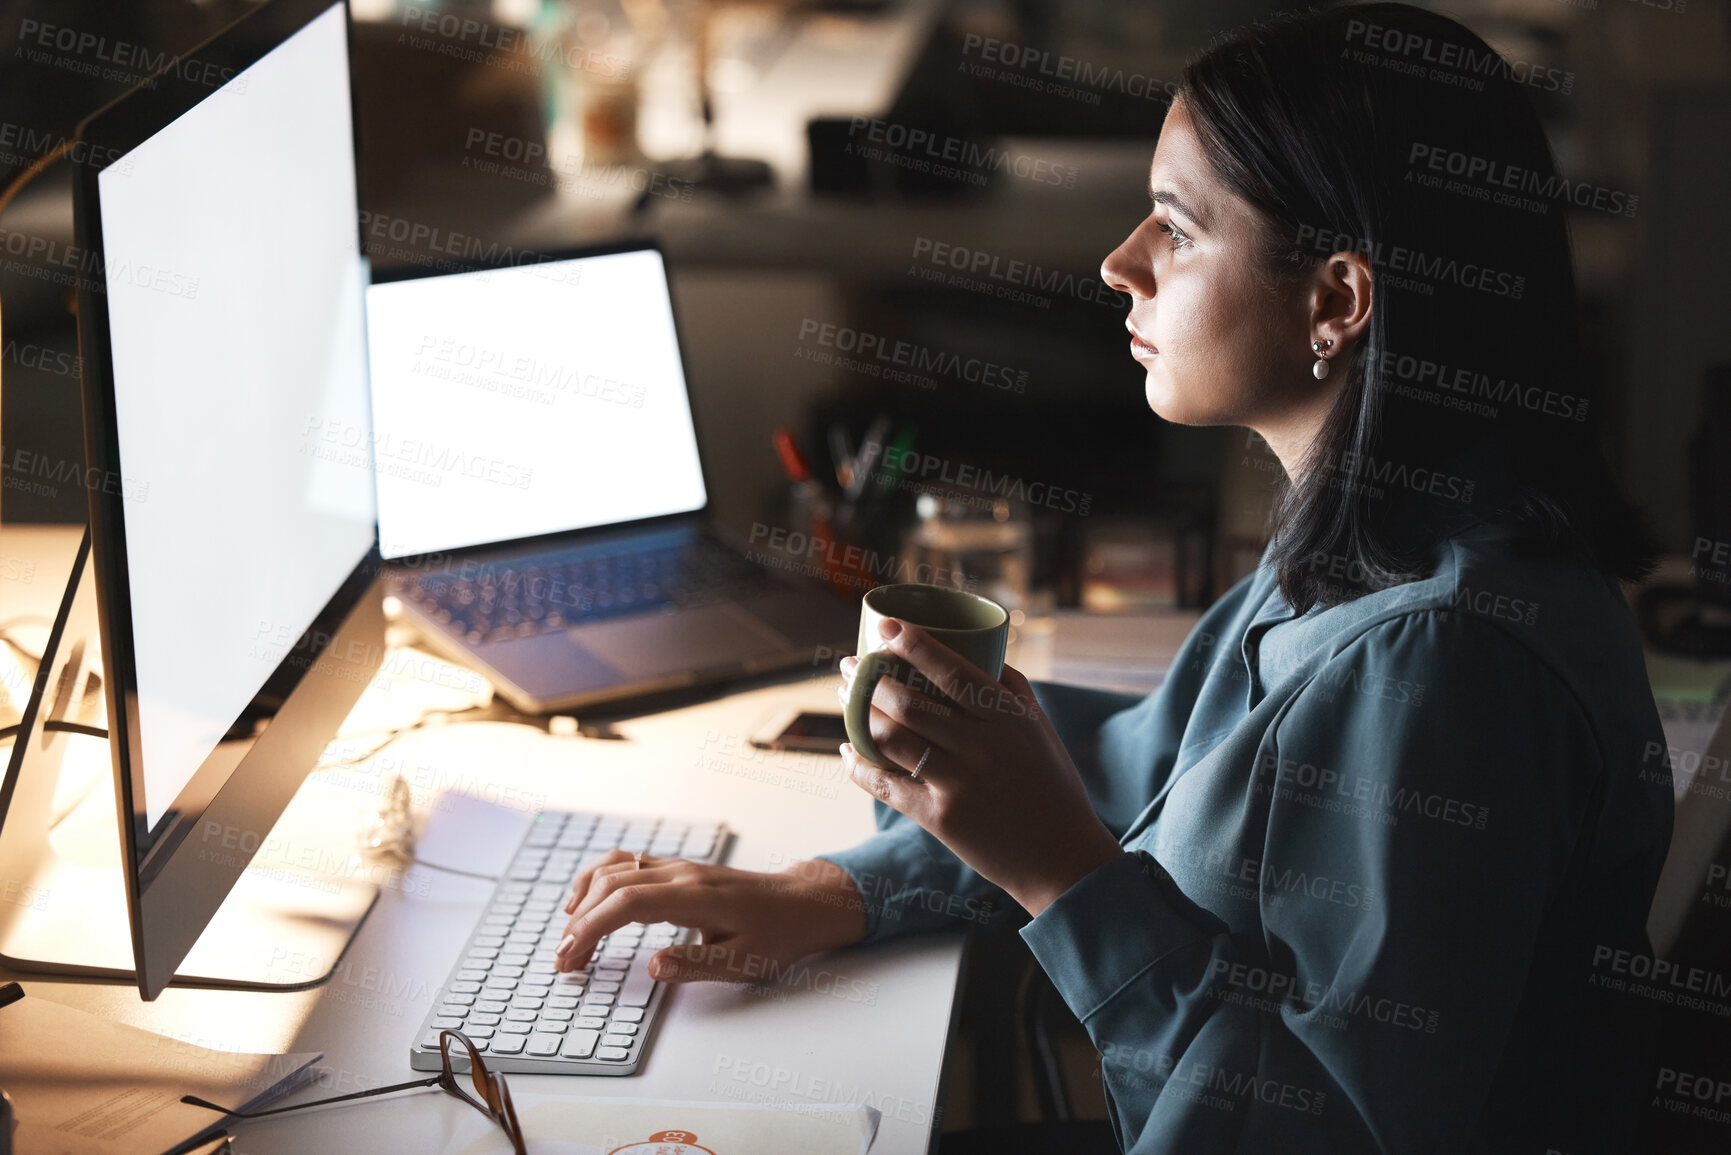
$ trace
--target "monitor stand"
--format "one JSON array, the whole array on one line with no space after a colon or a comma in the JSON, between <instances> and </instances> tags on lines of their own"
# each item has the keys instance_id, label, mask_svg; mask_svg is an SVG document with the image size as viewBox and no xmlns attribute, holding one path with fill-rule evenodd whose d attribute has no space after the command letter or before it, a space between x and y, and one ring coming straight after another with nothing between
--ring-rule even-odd
<instances>
[{"instance_id":1,"label":"monitor stand","mask_svg":"<svg viewBox=\"0 0 1731 1155\"><path fill-rule=\"evenodd\" d=\"M0 786L0 964L18 972L136 981L133 940L123 872L118 786L103 731L89 726L83 707L95 697L101 651L89 532L85 530ZM236 847L236 859L257 852L171 981L171 985L290 991L313 986L327 979L374 902L379 888L352 868L353 830L320 812L316 794L302 789L260 847ZM96 783L85 798L54 822L55 791L71 766Z\"/></svg>"}]
</instances>

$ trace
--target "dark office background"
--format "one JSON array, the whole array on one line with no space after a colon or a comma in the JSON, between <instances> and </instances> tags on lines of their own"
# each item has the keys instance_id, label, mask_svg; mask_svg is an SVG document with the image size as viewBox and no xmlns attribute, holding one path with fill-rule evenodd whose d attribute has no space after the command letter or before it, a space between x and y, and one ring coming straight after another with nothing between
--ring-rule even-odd
<instances>
[{"instance_id":1,"label":"dark office background","mask_svg":"<svg viewBox=\"0 0 1731 1155\"><path fill-rule=\"evenodd\" d=\"M1085 278L1136 220L1163 102L1105 88L1093 99L1057 97L969 71L986 37L1170 85L1186 57L1219 31L1282 6L1253 0L716 6L716 132L723 152L749 157L758 141L776 184L727 197L644 172L701 144L695 87L676 63L697 4L648 5L667 19L648 60L622 49L620 4L577 6L614 18L612 31L567 27L556 52L509 31L569 18L564 4L401 4L372 0L355 5L365 207L372 216L375 262L436 261L455 243L550 247L647 232L668 246L701 424L714 454L719 512L747 530L781 477L769 434L791 424L817 457L828 421L841 420L856 438L879 411L918 425L922 449L1092 496L1091 519L1154 517L1207 527L1226 582L1259 532L1264 474L1239 467L1243 445L1222 431L1168 427L1145 410L1138 367L1125 356L1121 312L1076 293L1051 295L1048 308L943 286L908 275L919 239ZM1698 428L1709 367L1731 360L1725 270L1731 267L1731 220L1722 209L1731 180L1731 28L1724 5L1703 0L1464 0L1442 5L1512 58L1568 74L1567 93L1535 87L1564 174L1639 198L1634 216L1569 209L1593 370L1607 381L1608 452L1672 550L1686 553L1695 535L1682 448ZM0 174L9 178L152 63L181 54L250 6L245 2L23 2L0 18ZM2 219L4 520L73 522L83 515L80 489L20 486L19 450L60 463L80 457L71 293L48 278L72 237L69 169L61 165L27 188ZM1075 172L1072 188L996 171L984 185L873 166L843 154L854 114L1008 150ZM1027 376L1021 393L963 381L901 384L793 357L808 321L987 360ZM612 176L559 152L560 131L580 117L587 82L639 75L643 156ZM883 106L826 116L827 69L798 63L811 52L894 54L871 72ZM1038 516L1045 554L1087 528L1079 517ZM476 16L492 33L444 36L427 13ZM1041 573L1074 601L1073 574ZM626 183L650 186L642 197L619 196Z\"/></svg>"},{"instance_id":2,"label":"dark office background","mask_svg":"<svg viewBox=\"0 0 1731 1155\"><path fill-rule=\"evenodd\" d=\"M922 278L936 245L1086 279L1146 210L1145 175L1165 104L1141 93L1176 81L1186 57L1220 31L1295 4L1234 0L950 0L800 4L586 3L355 0L365 231L375 264L433 263L476 244L538 251L640 233L658 237L669 253L695 403L722 518L744 532L773 513L785 482L770 435L788 425L821 467L832 423L857 440L880 413L916 431L915 449L1090 497L1090 511L1033 509L1038 579L1064 605L1078 602L1086 535L1110 524L1187 535L1203 598L1255 561L1269 474L1247 465L1243 433L1167 426L1148 411L1111 294L1060 290L1030 304ZM1632 213L1568 208L1591 371L1604 383L1607 453L1686 576L1691 546L1731 499L1729 435L1702 425L1712 396L1724 421L1731 362L1731 7L1717 0L1458 0L1430 5L1465 21L1505 54L1568 81L1534 88L1563 174L1636 198ZM32 184L0 218L2 516L7 523L82 521L82 488L28 485L36 465L81 459L72 293L52 276L74 238L68 167L61 164ZM13 0L0 16L0 184L59 141L150 63L183 54L250 7L244 0ZM825 326L992 362L1024 383L1019 389L954 377L905 384L809 358ZM871 135L854 117L1007 150L1045 164L1035 176L938 177L862 158L848 147ZM986 60L987 38L1142 79L1134 84L1054 97L1017 82L1033 70ZM730 160L764 165L709 166L740 179L726 191L691 184L705 136L688 48L694 20L712 20L713 144ZM570 161L575 141L619 150L615 166ZM446 34L445 15L477 20L481 32ZM1708 448L1691 492L1688 445ZM981 1108L1015 1110L976 1085Z\"/></svg>"}]
</instances>

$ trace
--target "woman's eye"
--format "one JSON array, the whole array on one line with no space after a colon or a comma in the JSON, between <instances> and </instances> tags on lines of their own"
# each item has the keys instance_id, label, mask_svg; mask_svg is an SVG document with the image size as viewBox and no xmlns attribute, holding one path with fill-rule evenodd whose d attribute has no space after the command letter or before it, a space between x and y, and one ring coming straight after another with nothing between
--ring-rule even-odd
<instances>
[{"instance_id":1,"label":"woman's eye","mask_svg":"<svg viewBox=\"0 0 1731 1155\"><path fill-rule=\"evenodd\" d=\"M1189 238L1179 230L1169 224L1157 222L1157 227L1172 238L1174 248L1181 248L1191 243Z\"/></svg>"}]
</instances>

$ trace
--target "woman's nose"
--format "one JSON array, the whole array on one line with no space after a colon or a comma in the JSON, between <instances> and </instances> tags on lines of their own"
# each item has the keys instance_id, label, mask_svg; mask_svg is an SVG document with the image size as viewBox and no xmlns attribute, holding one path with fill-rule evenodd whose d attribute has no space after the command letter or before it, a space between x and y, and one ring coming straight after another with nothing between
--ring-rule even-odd
<instances>
[{"instance_id":1,"label":"woman's nose","mask_svg":"<svg viewBox=\"0 0 1731 1155\"><path fill-rule=\"evenodd\" d=\"M1156 292L1151 263L1138 259L1137 231L1132 234L1106 257L1101 266L1100 273L1102 281L1115 290L1142 299L1152 298Z\"/></svg>"}]
</instances>

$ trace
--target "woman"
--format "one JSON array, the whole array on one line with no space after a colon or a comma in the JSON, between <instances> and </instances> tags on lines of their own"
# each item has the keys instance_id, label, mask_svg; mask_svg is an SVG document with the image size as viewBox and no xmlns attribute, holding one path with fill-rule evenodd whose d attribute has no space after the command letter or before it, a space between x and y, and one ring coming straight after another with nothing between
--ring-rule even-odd
<instances>
[{"instance_id":1,"label":"woman","mask_svg":"<svg viewBox=\"0 0 1731 1155\"><path fill-rule=\"evenodd\" d=\"M1650 1076L1639 1004L1603 986L1605 958L1648 950L1643 922L1670 838L1671 795L1661 733L1634 626L1618 587L1649 568L1653 550L1595 449L1598 411L1579 361L1562 202L1499 196L1513 170L1554 189L1555 166L1521 80L1460 24L1404 5L1366 5L1282 19L1226 40L1190 66L1152 158L1150 213L1105 261L1102 275L1132 300L1128 323L1151 409L1174 423L1245 425L1273 452L1283 475L1263 564L1206 612L1158 692L1144 700L1031 684L1009 667L997 684L910 625L886 622L888 645L968 708L949 710L905 685L879 684L871 717L874 741L904 772L873 767L842 747L849 775L875 797L880 834L778 878L669 860L599 864L576 881L561 966L579 965L608 928L663 919L701 927L708 942L790 963L814 951L978 918L996 903L1019 930L1100 1051L1115 1137L1128 1152L1622 1151ZM674 948L668 978L741 977Z\"/></svg>"}]
</instances>

